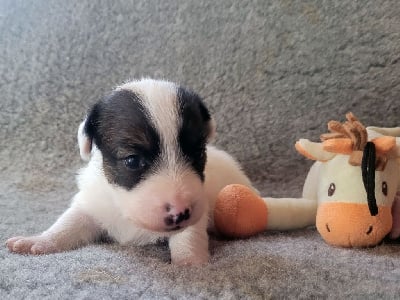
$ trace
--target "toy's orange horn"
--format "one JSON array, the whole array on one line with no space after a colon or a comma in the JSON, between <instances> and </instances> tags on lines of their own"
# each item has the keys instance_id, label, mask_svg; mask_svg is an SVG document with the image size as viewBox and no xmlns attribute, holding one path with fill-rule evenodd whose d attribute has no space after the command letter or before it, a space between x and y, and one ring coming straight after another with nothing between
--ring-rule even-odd
<instances>
[{"instance_id":1,"label":"toy's orange horn","mask_svg":"<svg viewBox=\"0 0 400 300\"><path fill-rule=\"evenodd\" d=\"M332 153L343 154L350 155L353 151L353 143L351 139L349 138L336 138L334 139L329 139L324 141L323 144L323 148L324 150Z\"/></svg>"}]
</instances>

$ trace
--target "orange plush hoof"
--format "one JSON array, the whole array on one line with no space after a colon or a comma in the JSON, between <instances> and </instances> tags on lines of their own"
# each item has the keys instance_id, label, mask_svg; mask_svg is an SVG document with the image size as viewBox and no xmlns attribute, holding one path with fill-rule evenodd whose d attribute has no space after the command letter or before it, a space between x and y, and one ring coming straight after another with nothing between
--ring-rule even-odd
<instances>
[{"instance_id":1,"label":"orange plush hoof","mask_svg":"<svg viewBox=\"0 0 400 300\"><path fill-rule=\"evenodd\" d=\"M248 237L261 232L265 230L267 226L267 206L264 201L249 188L239 184L233 184L227 186L220 191L216 203L214 213L214 220L215 226L218 232L228 237Z\"/></svg>"}]
</instances>

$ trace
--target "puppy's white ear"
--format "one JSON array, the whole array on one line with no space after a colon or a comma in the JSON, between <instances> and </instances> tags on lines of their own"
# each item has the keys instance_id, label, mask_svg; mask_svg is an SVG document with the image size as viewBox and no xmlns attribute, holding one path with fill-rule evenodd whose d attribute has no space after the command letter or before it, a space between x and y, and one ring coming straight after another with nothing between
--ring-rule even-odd
<instances>
[{"instance_id":1,"label":"puppy's white ear","mask_svg":"<svg viewBox=\"0 0 400 300\"><path fill-rule=\"evenodd\" d=\"M86 123L88 118L86 117L81 123L79 126L77 135L79 148L81 157L84 161L88 161L90 158L90 156L92 148L92 139L86 134L85 129Z\"/></svg>"},{"instance_id":2,"label":"puppy's white ear","mask_svg":"<svg viewBox=\"0 0 400 300\"><path fill-rule=\"evenodd\" d=\"M209 135L208 133L207 141L208 143L213 141L215 138L217 133L216 132L216 123L213 117L212 119L212 116L208 123Z\"/></svg>"}]
</instances>

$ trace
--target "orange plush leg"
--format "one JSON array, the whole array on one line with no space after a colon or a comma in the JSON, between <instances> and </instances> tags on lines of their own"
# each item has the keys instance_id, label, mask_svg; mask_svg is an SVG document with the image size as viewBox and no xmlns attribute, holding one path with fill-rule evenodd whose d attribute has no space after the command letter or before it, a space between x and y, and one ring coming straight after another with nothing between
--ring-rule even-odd
<instances>
[{"instance_id":1,"label":"orange plush leg","mask_svg":"<svg viewBox=\"0 0 400 300\"><path fill-rule=\"evenodd\" d=\"M248 237L261 232L265 230L267 226L267 215L268 211L265 202L248 187L238 184L231 184L222 189L218 196L215 207L214 216L214 220L215 226L218 232L228 237Z\"/></svg>"}]
</instances>

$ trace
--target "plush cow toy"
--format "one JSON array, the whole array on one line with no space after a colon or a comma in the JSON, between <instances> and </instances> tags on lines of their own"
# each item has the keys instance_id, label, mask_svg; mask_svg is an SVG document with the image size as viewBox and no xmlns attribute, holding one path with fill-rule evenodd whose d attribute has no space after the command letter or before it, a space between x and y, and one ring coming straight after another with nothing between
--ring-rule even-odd
<instances>
[{"instance_id":1,"label":"plush cow toy","mask_svg":"<svg viewBox=\"0 0 400 300\"><path fill-rule=\"evenodd\" d=\"M364 127L352 113L348 113L346 122L329 121L328 128L330 132L321 136L322 143L317 143L304 139L299 140L296 144L297 151L306 157L315 161L309 172L304 185L302 198L261 198L242 185L231 185L222 190L216 204L214 217L216 228L222 233L231 237L245 237L268 229L287 230L315 224L319 233L328 244L344 247L365 247L377 245L389 232L392 239L400 236L400 127L390 128Z\"/></svg>"}]
</instances>

